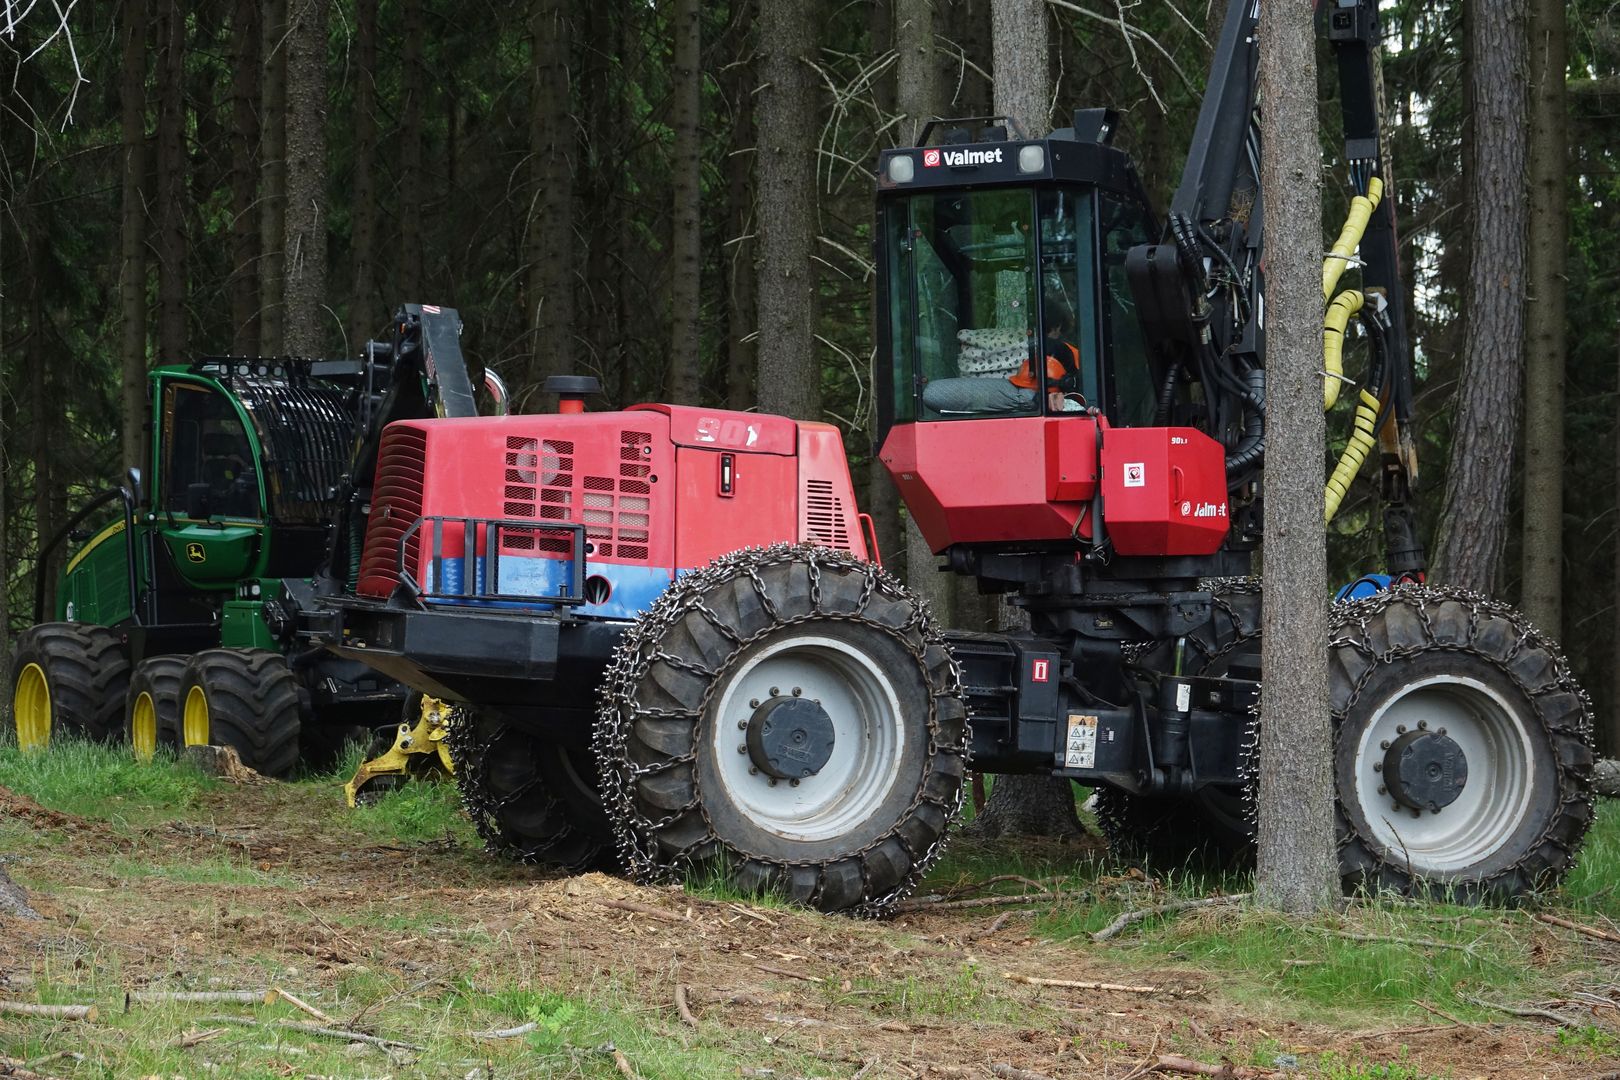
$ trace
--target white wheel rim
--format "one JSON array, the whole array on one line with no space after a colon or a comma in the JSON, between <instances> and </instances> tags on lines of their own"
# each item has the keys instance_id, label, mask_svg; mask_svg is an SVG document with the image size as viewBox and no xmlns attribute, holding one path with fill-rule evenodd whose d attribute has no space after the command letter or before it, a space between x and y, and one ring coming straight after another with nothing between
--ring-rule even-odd
<instances>
[{"instance_id":1,"label":"white wheel rim","mask_svg":"<svg viewBox=\"0 0 1620 1080\"><path fill-rule=\"evenodd\" d=\"M1507 844L1528 815L1534 784L1532 744L1528 732L1515 719L1515 711L1497 691L1469 677L1438 676L1409 684L1390 697L1363 730L1357 748L1353 795L1373 836L1390 860L1426 874L1459 871L1477 865ZM1454 802L1435 813L1425 809L1417 814L1378 789L1386 783L1380 770L1385 754L1382 743L1395 741L1402 731L1418 730L1421 723L1455 741L1467 760L1467 781Z\"/></svg>"},{"instance_id":2,"label":"white wheel rim","mask_svg":"<svg viewBox=\"0 0 1620 1080\"><path fill-rule=\"evenodd\" d=\"M708 741L719 779L732 803L757 827L788 840L812 842L843 836L870 816L886 801L896 785L907 743L898 696L889 675L870 657L842 640L806 633L771 642L737 671L720 697ZM835 743L827 763L814 775L794 783L751 771L754 761L745 751L746 732L738 726L755 711L751 703L791 694L794 688L820 704L833 724Z\"/></svg>"}]
</instances>

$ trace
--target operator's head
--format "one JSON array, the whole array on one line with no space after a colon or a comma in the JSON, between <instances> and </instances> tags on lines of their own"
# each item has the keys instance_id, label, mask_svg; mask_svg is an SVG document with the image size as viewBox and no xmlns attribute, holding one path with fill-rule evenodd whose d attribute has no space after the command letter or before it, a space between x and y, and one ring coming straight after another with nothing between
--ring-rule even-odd
<instances>
[{"instance_id":1,"label":"operator's head","mask_svg":"<svg viewBox=\"0 0 1620 1080\"><path fill-rule=\"evenodd\" d=\"M1043 294L1043 330L1047 337L1059 337L1072 330L1075 325L1074 313L1068 302L1056 287L1048 287Z\"/></svg>"}]
</instances>

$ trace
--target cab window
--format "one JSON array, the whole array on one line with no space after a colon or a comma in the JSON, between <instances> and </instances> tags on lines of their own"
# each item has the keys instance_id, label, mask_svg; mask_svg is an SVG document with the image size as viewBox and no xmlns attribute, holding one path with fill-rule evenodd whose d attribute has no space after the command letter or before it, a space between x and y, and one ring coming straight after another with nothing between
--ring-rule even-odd
<instances>
[{"instance_id":1,"label":"cab window","mask_svg":"<svg viewBox=\"0 0 1620 1080\"><path fill-rule=\"evenodd\" d=\"M170 513L186 514L196 496L205 493L209 515L256 519L262 516L252 446L235 406L216 390L196 384L174 382L165 387L163 400L162 467L162 508Z\"/></svg>"}]
</instances>

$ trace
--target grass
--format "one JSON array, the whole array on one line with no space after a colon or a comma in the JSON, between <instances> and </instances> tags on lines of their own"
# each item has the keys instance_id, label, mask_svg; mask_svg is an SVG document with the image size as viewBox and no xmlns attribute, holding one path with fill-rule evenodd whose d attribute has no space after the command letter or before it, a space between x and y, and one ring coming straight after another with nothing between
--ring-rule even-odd
<instances>
[{"instance_id":1,"label":"grass","mask_svg":"<svg viewBox=\"0 0 1620 1080\"><path fill-rule=\"evenodd\" d=\"M48 808L86 818L137 824L183 815L210 793L220 790L225 785L161 751L151 764L136 760L129 748L58 738L46 752L24 752L13 744L0 747L0 786L30 797Z\"/></svg>"}]
</instances>

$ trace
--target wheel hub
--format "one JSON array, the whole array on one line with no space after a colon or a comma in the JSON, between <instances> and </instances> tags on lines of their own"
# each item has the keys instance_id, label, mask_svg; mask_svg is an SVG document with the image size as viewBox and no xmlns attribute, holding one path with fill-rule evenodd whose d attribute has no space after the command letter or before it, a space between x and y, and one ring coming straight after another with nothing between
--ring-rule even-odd
<instances>
[{"instance_id":1,"label":"wheel hub","mask_svg":"<svg viewBox=\"0 0 1620 1080\"><path fill-rule=\"evenodd\" d=\"M747 722L746 743L750 760L761 772L776 779L799 780L816 775L830 761L836 742L835 727L831 718L818 702L802 696L771 697L759 705Z\"/></svg>"},{"instance_id":2,"label":"wheel hub","mask_svg":"<svg viewBox=\"0 0 1620 1080\"><path fill-rule=\"evenodd\" d=\"M1403 805L1415 810L1427 810L1436 813L1456 800L1468 782L1468 762L1462 747L1445 733L1427 730L1408 731L1391 743L1384 756L1383 771L1390 794Z\"/></svg>"}]
</instances>

